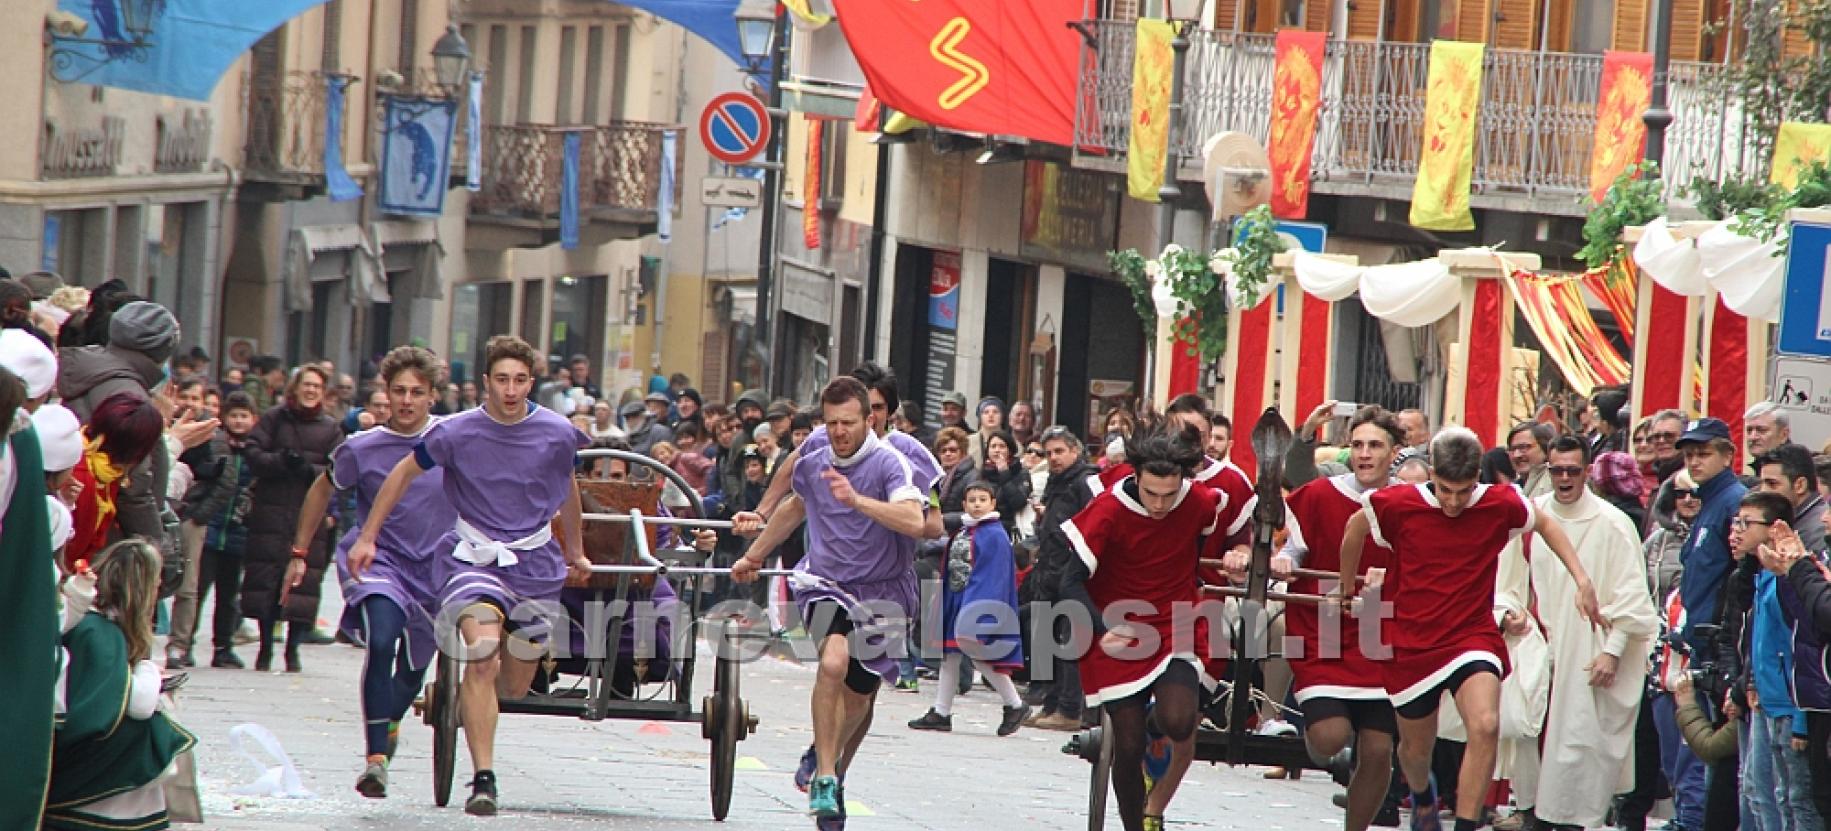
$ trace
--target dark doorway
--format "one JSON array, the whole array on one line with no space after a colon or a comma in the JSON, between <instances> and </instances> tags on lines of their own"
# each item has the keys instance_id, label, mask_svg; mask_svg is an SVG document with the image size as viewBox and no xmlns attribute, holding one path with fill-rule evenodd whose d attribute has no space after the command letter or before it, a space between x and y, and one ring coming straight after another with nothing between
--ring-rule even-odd
<instances>
[{"instance_id":1,"label":"dark doorway","mask_svg":"<svg viewBox=\"0 0 1831 831\"><path fill-rule=\"evenodd\" d=\"M1024 313L1024 294L1032 272L1029 266L993 257L989 262L988 279L985 298L984 349L981 379L981 394L997 397L1008 404L1016 397L1021 369L1018 359L1022 356L1029 328Z\"/></svg>"},{"instance_id":2,"label":"dark doorway","mask_svg":"<svg viewBox=\"0 0 1831 831\"><path fill-rule=\"evenodd\" d=\"M939 401L925 401L924 389L928 379L927 366L929 345L928 298L933 256L929 249L905 244L898 246L894 274L894 289L890 299L892 304L891 341L889 362L899 381L899 394L906 400L919 401L926 419L933 420L938 414Z\"/></svg>"}]
</instances>

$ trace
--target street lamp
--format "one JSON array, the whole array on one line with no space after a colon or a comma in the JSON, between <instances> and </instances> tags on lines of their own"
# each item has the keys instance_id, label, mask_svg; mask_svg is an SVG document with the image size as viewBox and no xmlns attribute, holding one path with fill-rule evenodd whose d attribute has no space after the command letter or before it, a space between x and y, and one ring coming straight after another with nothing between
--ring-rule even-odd
<instances>
[{"instance_id":1,"label":"street lamp","mask_svg":"<svg viewBox=\"0 0 1831 831\"><path fill-rule=\"evenodd\" d=\"M1668 95L1673 6L1672 0L1659 0L1656 4L1656 17L1653 30L1654 42L1654 64L1649 108L1642 116L1646 128L1644 159L1663 167L1666 129L1673 121L1673 115L1668 106ZM1664 176L1663 169L1658 174Z\"/></svg>"},{"instance_id":2,"label":"street lamp","mask_svg":"<svg viewBox=\"0 0 1831 831\"><path fill-rule=\"evenodd\" d=\"M760 73L773 48L776 35L776 16L773 2L747 2L737 8L734 14L741 50L748 63L747 74L754 75Z\"/></svg>"},{"instance_id":3,"label":"street lamp","mask_svg":"<svg viewBox=\"0 0 1831 831\"><path fill-rule=\"evenodd\" d=\"M438 84L448 92L455 90L465 82L473 54L456 24L448 24L447 30L436 43L432 51Z\"/></svg>"},{"instance_id":4,"label":"street lamp","mask_svg":"<svg viewBox=\"0 0 1831 831\"><path fill-rule=\"evenodd\" d=\"M1158 191L1159 211L1156 251L1161 251L1173 240L1176 206L1183 196L1177 178L1182 159L1179 150L1184 122L1183 103L1186 56L1191 44L1186 32L1195 24L1204 0L1163 0L1165 16L1172 28L1171 48L1173 52L1172 79L1167 115L1166 148L1161 184ZM1167 333L1147 351L1146 380L1152 402L1167 398L1168 364L1173 353L1173 337Z\"/></svg>"}]
</instances>

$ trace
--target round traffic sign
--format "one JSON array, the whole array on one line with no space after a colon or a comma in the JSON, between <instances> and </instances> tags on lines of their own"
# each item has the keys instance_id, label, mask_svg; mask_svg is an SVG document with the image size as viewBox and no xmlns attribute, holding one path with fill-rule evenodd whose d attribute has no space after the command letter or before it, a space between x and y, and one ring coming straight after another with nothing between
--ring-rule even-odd
<instances>
[{"instance_id":1,"label":"round traffic sign","mask_svg":"<svg viewBox=\"0 0 1831 831\"><path fill-rule=\"evenodd\" d=\"M715 97L705 108L700 119L699 130L703 145L715 159L728 164L742 164L758 156L770 139L771 123L763 104L756 97L744 92L727 92Z\"/></svg>"}]
</instances>

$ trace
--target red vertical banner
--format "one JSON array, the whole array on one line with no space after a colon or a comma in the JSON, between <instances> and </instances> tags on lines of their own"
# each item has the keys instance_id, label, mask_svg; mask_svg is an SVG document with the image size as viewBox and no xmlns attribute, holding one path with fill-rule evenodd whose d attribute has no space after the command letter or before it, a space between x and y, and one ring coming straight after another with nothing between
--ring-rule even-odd
<instances>
[{"instance_id":1,"label":"red vertical banner","mask_svg":"<svg viewBox=\"0 0 1831 831\"><path fill-rule=\"evenodd\" d=\"M1303 219L1307 214L1313 147L1321 98L1324 51L1326 33L1288 30L1279 31L1276 37L1273 97L1268 147L1273 181L1271 204L1274 215L1281 218Z\"/></svg>"},{"instance_id":2,"label":"red vertical banner","mask_svg":"<svg viewBox=\"0 0 1831 831\"><path fill-rule=\"evenodd\" d=\"M1593 201L1600 203L1615 179L1625 170L1641 161L1644 156L1646 133L1643 115L1650 106L1654 56L1646 53L1606 51L1602 68L1590 173L1590 190Z\"/></svg>"},{"instance_id":3,"label":"red vertical banner","mask_svg":"<svg viewBox=\"0 0 1831 831\"><path fill-rule=\"evenodd\" d=\"M1503 287L1498 279L1477 279L1476 284L1472 320L1468 336L1464 407L1465 426L1472 430L1485 447L1498 446L1501 414L1500 405L1504 378L1503 339Z\"/></svg>"},{"instance_id":4,"label":"red vertical banner","mask_svg":"<svg viewBox=\"0 0 1831 831\"><path fill-rule=\"evenodd\" d=\"M1748 344L1749 330L1747 318L1731 310L1718 295L1715 302L1708 353L1706 414L1723 420L1728 426L1731 438L1739 450L1731 470L1740 471L1742 466L1741 454L1743 429L1743 415L1748 405Z\"/></svg>"},{"instance_id":5,"label":"red vertical banner","mask_svg":"<svg viewBox=\"0 0 1831 831\"><path fill-rule=\"evenodd\" d=\"M1200 384L1202 361L1200 356L1193 346L1186 342L1178 340L1173 346L1169 386L1170 398L1186 393L1197 391Z\"/></svg>"},{"instance_id":6,"label":"red vertical banner","mask_svg":"<svg viewBox=\"0 0 1831 831\"><path fill-rule=\"evenodd\" d=\"M1640 362L1640 382L1642 386L1642 399L1639 417L1644 417L1663 409L1689 410L1683 402L1689 399L1685 394L1685 381L1693 362L1685 354L1686 327L1677 323L1686 320L1688 300L1659 285L1649 277L1644 278L1650 283L1648 324L1633 346L1637 350L1645 350L1645 359Z\"/></svg>"},{"instance_id":7,"label":"red vertical banner","mask_svg":"<svg viewBox=\"0 0 1831 831\"><path fill-rule=\"evenodd\" d=\"M1287 416L1290 421L1303 418L1327 398L1327 384L1331 355L1332 333L1331 329L1333 304L1295 288L1294 281L1290 284L1301 303L1301 326L1295 406Z\"/></svg>"},{"instance_id":8,"label":"red vertical banner","mask_svg":"<svg viewBox=\"0 0 1831 831\"><path fill-rule=\"evenodd\" d=\"M804 193L803 222L804 244L810 251L821 249L820 216L821 191L823 186L822 179L824 120L808 117L808 145L807 149Z\"/></svg>"},{"instance_id":9,"label":"red vertical banner","mask_svg":"<svg viewBox=\"0 0 1831 831\"><path fill-rule=\"evenodd\" d=\"M1265 406L1265 385L1271 353L1270 339L1275 302L1263 299L1256 308L1242 311L1237 322L1239 329L1235 374L1232 386L1231 416L1237 434L1255 423ZM1232 460L1250 475L1256 475L1258 462L1248 441L1234 441L1232 448Z\"/></svg>"}]
</instances>

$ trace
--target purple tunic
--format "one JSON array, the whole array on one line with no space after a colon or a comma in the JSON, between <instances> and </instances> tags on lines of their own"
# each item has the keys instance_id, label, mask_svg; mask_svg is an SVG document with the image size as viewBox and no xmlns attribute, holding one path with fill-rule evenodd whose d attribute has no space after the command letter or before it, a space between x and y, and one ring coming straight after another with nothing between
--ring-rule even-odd
<instances>
[{"instance_id":1,"label":"purple tunic","mask_svg":"<svg viewBox=\"0 0 1831 831\"><path fill-rule=\"evenodd\" d=\"M938 462L928 448L912 436L897 430L893 430L878 438L904 456L910 462L914 484L925 494L932 489L941 477L942 473ZM830 446L826 425L822 424L816 427L798 448L803 457Z\"/></svg>"},{"instance_id":2,"label":"purple tunic","mask_svg":"<svg viewBox=\"0 0 1831 831\"><path fill-rule=\"evenodd\" d=\"M803 455L793 470L792 488L806 506L807 554L797 565L791 583L804 620L815 620L810 607L817 602L839 602L860 632L899 636L918 601L918 582L912 567L918 544L917 539L896 533L834 500L822 472L833 468L845 476L859 495L886 502L911 501L926 505L926 492L917 484L910 460L873 434L850 459L835 459L830 444ZM897 655L887 651L880 647L855 656L870 670L890 681L898 679Z\"/></svg>"},{"instance_id":3,"label":"purple tunic","mask_svg":"<svg viewBox=\"0 0 1831 831\"><path fill-rule=\"evenodd\" d=\"M384 596L404 611L407 622L405 651L413 669L427 667L436 647L432 622L439 608L432 572L432 555L441 537L454 525L456 515L442 491L443 471L434 469L417 478L384 523L377 538L375 559L360 578L350 573L347 554L368 517L375 498L393 468L414 449L425 433L406 435L378 426L351 436L333 452L329 477L338 491L355 491L359 521L341 539L334 555L345 604L339 627L357 643L367 642L361 605L368 596Z\"/></svg>"},{"instance_id":4,"label":"purple tunic","mask_svg":"<svg viewBox=\"0 0 1831 831\"><path fill-rule=\"evenodd\" d=\"M577 451L589 445L590 439L567 420L530 402L528 415L514 425L497 422L481 407L443 420L431 429L414 452L423 469L444 468L443 490L457 517L497 543L522 540L550 525L571 493ZM506 628L527 640L541 643L550 631L550 619L514 621L516 607L531 601L556 604L568 573L559 540L555 538L532 550L517 551L514 565L478 565L452 556L460 540L454 529L442 535L434 561L435 584L440 588L440 608L461 607L484 600L497 604L513 618Z\"/></svg>"}]
</instances>

